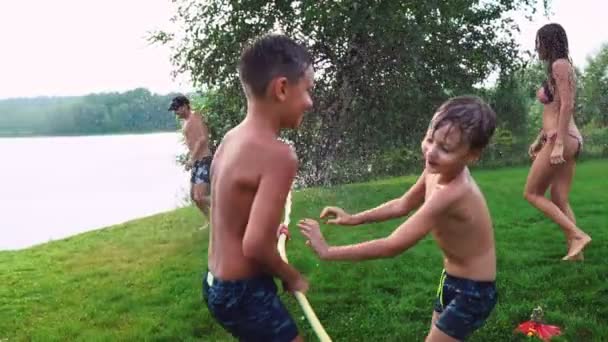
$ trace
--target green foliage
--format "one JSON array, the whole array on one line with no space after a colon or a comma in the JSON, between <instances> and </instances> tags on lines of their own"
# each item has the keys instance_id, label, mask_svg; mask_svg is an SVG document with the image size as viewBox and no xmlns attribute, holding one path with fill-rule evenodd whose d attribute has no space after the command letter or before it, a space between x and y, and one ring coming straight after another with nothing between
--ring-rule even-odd
<instances>
[{"instance_id":1,"label":"green foliage","mask_svg":"<svg viewBox=\"0 0 608 342\"><path fill-rule=\"evenodd\" d=\"M505 166L520 165L529 160L527 153L527 150L530 142L525 139L517 138L510 129L502 127L497 127L491 143L484 152L477 166L492 167Z\"/></svg>"},{"instance_id":2,"label":"green foliage","mask_svg":"<svg viewBox=\"0 0 608 342\"><path fill-rule=\"evenodd\" d=\"M175 0L177 13L174 19L184 31L179 35L169 32L158 32L149 39L173 47L176 73L188 72L197 86L206 92L210 91L230 104L226 105L221 101L208 101L206 110L213 116L211 125L218 127L232 124L242 115L244 104L236 71L240 53L244 46L255 37L273 30L283 31L305 43L315 57L317 76L314 111L308 114L300 131L287 133L286 138L293 141L301 161L302 182L308 184L330 183L337 181L332 175L342 161L354 165L353 159L369 159L386 149L398 148L419 141L434 109L449 96L474 92L473 85L483 81L492 71L499 69L506 73L519 65L514 34L518 27L505 15L512 10L533 13L536 0L520 0L491 2L478 0L419 2L377 1L276 1L272 2L217 0L207 1ZM351 171L364 174L368 171L362 168ZM220 139L223 130L217 127L216 133Z\"/></svg>"},{"instance_id":3,"label":"green foliage","mask_svg":"<svg viewBox=\"0 0 608 342\"><path fill-rule=\"evenodd\" d=\"M597 124L603 126L608 126L608 43L603 45L600 51L596 56L589 59L582 81L583 86L582 93L583 103L582 108L582 112L586 119L585 122L593 121Z\"/></svg>"},{"instance_id":4,"label":"green foliage","mask_svg":"<svg viewBox=\"0 0 608 342\"><path fill-rule=\"evenodd\" d=\"M148 132L155 131L174 131L177 127L177 123L173 114L167 111L172 95L158 95L150 93L147 89L140 88L122 93L114 93L94 94L77 97L46 97L0 100L0 136L41 135L76 135L122 133Z\"/></svg>"},{"instance_id":5,"label":"green foliage","mask_svg":"<svg viewBox=\"0 0 608 342\"><path fill-rule=\"evenodd\" d=\"M412 149L404 147L388 150L380 155L374 168L374 173L377 175L387 175L406 174L418 172L424 166L424 161L422 157L422 153L420 148Z\"/></svg>"},{"instance_id":6,"label":"green foliage","mask_svg":"<svg viewBox=\"0 0 608 342\"><path fill-rule=\"evenodd\" d=\"M514 72L514 77L519 84L523 92L525 98L532 101L536 100L537 92L543 81L547 80L547 68L545 64L534 58L531 58L524 63L523 63L522 67Z\"/></svg>"},{"instance_id":7,"label":"green foliage","mask_svg":"<svg viewBox=\"0 0 608 342\"><path fill-rule=\"evenodd\" d=\"M589 124L582 129L582 133L584 138L583 156L595 156L608 157L608 126L601 127L597 127L593 124Z\"/></svg>"},{"instance_id":8,"label":"green foliage","mask_svg":"<svg viewBox=\"0 0 608 342\"><path fill-rule=\"evenodd\" d=\"M533 140L538 134L542 128L542 114L544 109L543 104L538 101L532 101L529 107L527 120L528 128L528 137Z\"/></svg>"},{"instance_id":9,"label":"green foliage","mask_svg":"<svg viewBox=\"0 0 608 342\"><path fill-rule=\"evenodd\" d=\"M241 100L237 94L230 94L230 88L210 91L201 96L194 97L191 102L194 110L203 116L209 130L211 144L216 147L220 142L225 133L238 124L244 117L244 113L245 109Z\"/></svg>"},{"instance_id":10,"label":"green foliage","mask_svg":"<svg viewBox=\"0 0 608 342\"><path fill-rule=\"evenodd\" d=\"M530 100L526 95L526 90L518 79L512 74L510 75L504 75L499 79L498 84L493 94L490 104L497 114L497 125L502 128L509 131L510 134L523 135L527 129L527 117Z\"/></svg>"}]
</instances>

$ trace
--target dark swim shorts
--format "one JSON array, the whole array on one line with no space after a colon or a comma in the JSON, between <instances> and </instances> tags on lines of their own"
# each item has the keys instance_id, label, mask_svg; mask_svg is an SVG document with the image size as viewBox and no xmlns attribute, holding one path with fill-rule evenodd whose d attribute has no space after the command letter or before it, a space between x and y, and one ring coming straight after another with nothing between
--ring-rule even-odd
<instances>
[{"instance_id":1,"label":"dark swim shorts","mask_svg":"<svg viewBox=\"0 0 608 342\"><path fill-rule=\"evenodd\" d=\"M203 295L210 313L218 323L240 341L266 341L289 342L296 338L298 333L296 324L280 300L277 294L277 287L272 277L264 275L253 278L233 281L225 281L215 278L208 270L203 277Z\"/></svg>"},{"instance_id":2,"label":"dark swim shorts","mask_svg":"<svg viewBox=\"0 0 608 342\"><path fill-rule=\"evenodd\" d=\"M455 277L447 274L444 269L441 279L434 307L434 311L439 312L439 317L435 324L439 330L453 338L460 340L464 340L476 330L483 326L497 302L498 295L494 281L488 282L484 282Z\"/></svg>"},{"instance_id":3,"label":"dark swim shorts","mask_svg":"<svg viewBox=\"0 0 608 342\"><path fill-rule=\"evenodd\" d=\"M210 184L210 173L212 158L210 155L194 162L191 173L191 184L198 184L203 183Z\"/></svg>"}]
</instances>

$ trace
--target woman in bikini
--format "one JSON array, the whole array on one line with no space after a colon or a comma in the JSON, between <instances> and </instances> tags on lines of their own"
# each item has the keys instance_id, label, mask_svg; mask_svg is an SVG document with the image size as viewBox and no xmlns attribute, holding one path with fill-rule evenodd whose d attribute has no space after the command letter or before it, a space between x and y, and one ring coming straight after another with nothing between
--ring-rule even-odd
<instances>
[{"instance_id":1,"label":"woman in bikini","mask_svg":"<svg viewBox=\"0 0 608 342\"><path fill-rule=\"evenodd\" d=\"M533 161L524 190L525 199L560 226L566 237L568 251L562 260L581 260L583 256L582 251L591 240L590 236L577 227L574 214L570 206L568 198L577 158L582 148L582 137L573 118L576 84L574 68L569 57L567 36L564 29L558 24L552 23L539 28L536 37L536 48L540 59L547 64L547 79L537 93L538 100L544 104L542 119L542 129L538 137L530 147L529 154ZM549 187L551 196L548 200L544 195Z\"/></svg>"}]
</instances>

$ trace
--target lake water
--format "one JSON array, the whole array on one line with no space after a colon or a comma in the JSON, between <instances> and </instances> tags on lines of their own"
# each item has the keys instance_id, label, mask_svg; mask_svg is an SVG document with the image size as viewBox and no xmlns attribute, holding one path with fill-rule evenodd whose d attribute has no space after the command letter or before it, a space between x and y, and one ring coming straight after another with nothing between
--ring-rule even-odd
<instances>
[{"instance_id":1,"label":"lake water","mask_svg":"<svg viewBox=\"0 0 608 342\"><path fill-rule=\"evenodd\" d=\"M188 195L189 175L176 162L176 156L184 150L179 133L156 133L154 134L74 137L13 138L0 138L0 156L2 160L0 171L0 250L18 249L119 223L140 217L171 210L183 205Z\"/></svg>"}]
</instances>

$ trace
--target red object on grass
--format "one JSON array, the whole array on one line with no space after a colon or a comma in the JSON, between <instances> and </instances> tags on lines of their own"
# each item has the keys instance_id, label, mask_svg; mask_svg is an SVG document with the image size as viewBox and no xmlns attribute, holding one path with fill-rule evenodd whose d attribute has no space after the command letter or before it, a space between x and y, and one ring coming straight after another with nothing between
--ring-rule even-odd
<instances>
[{"instance_id":1,"label":"red object on grass","mask_svg":"<svg viewBox=\"0 0 608 342\"><path fill-rule=\"evenodd\" d=\"M548 325L544 324L533 321L529 321L522 323L518 326L518 330L528 336L536 336L545 341L549 340L553 337L561 334L561 330L558 326Z\"/></svg>"}]
</instances>

